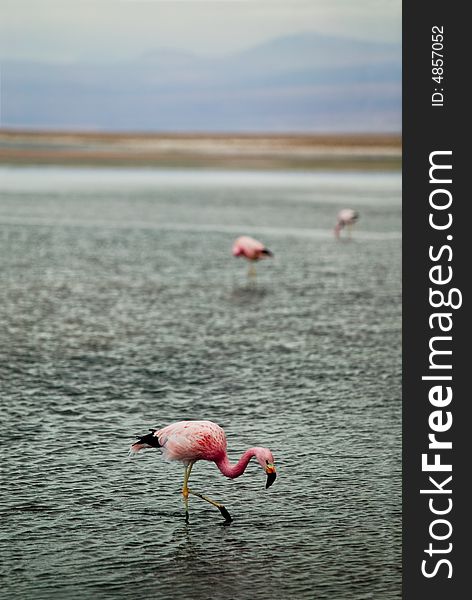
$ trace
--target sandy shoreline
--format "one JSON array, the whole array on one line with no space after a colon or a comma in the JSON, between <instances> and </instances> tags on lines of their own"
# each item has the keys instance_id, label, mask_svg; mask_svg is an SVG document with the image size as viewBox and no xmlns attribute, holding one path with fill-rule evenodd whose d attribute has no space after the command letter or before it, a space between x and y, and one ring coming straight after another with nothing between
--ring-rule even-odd
<instances>
[{"instance_id":1,"label":"sandy shoreline","mask_svg":"<svg viewBox=\"0 0 472 600\"><path fill-rule=\"evenodd\" d=\"M172 134L77 132L46 132L0 129L0 164L50 164L86 166L122 166L168 168L173 167L239 169L296 169L305 170L328 169L356 169L397 170L401 168L401 136L392 134L338 135L242 134Z\"/></svg>"}]
</instances>

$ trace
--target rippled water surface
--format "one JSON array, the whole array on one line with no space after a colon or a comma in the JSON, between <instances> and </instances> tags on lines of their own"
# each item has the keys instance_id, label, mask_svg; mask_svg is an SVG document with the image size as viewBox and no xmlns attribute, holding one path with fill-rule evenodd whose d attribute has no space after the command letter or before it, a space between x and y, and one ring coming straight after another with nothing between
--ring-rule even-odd
<instances>
[{"instance_id":1,"label":"rippled water surface","mask_svg":"<svg viewBox=\"0 0 472 600\"><path fill-rule=\"evenodd\" d=\"M395 174L343 173L316 174L179 172L3 168L0 172L0 322L2 449L0 597L24 599L128 599L383 600L401 597L400 339L400 176ZM190 498L191 524L185 525L180 491L183 472L182 465L164 462L158 451L150 449L131 461L126 454L136 435L183 418L213 419L226 429L230 459L235 460L250 445L270 446L278 466L278 480L266 491L264 472L252 461L243 477L228 481L212 463L197 463L191 476L193 488L225 502L235 521L224 527L218 511L198 498ZM231 256L232 239L243 232L261 238L276 256L258 265L256 281L246 279L247 264ZM335 243L331 231L338 208L355 207L362 214L350 241Z\"/></svg>"}]
</instances>

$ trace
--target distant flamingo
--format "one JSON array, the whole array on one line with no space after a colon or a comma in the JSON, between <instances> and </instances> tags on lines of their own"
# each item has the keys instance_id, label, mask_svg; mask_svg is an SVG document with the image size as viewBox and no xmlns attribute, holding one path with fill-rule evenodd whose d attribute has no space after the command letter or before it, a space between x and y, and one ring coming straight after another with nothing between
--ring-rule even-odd
<instances>
[{"instance_id":1,"label":"distant flamingo","mask_svg":"<svg viewBox=\"0 0 472 600\"><path fill-rule=\"evenodd\" d=\"M250 263L248 274L248 276L255 276L255 270L254 263L261 259L273 256L273 253L260 242L252 237L246 236L242 236L237 238L233 244L232 251L233 256L237 257L242 256L246 258Z\"/></svg>"},{"instance_id":2,"label":"distant flamingo","mask_svg":"<svg viewBox=\"0 0 472 600\"><path fill-rule=\"evenodd\" d=\"M339 211L337 218L337 222L334 231L336 238L339 239L341 230L345 227L347 227L349 238L351 235L351 228L353 224L357 222L359 216L358 212L352 209L347 208Z\"/></svg>"},{"instance_id":3,"label":"distant flamingo","mask_svg":"<svg viewBox=\"0 0 472 600\"><path fill-rule=\"evenodd\" d=\"M232 519L224 505L214 501L200 493L194 492L188 488L188 482L193 465L197 460L204 460L213 461L224 475L230 478L235 478L243 474L251 458L256 456L256 459L267 474L266 489L272 485L276 478L276 472L273 455L269 449L261 447L254 447L245 451L235 466L230 463L226 451L227 444L224 430L214 422L208 421L181 421L169 425L159 430L150 429L151 433L144 436L132 445L130 449L130 453L136 453L145 448L161 448L164 458L168 460L181 461L185 466L182 493L185 505L185 521L189 523L188 498L190 493L197 496L218 508L228 524Z\"/></svg>"}]
</instances>

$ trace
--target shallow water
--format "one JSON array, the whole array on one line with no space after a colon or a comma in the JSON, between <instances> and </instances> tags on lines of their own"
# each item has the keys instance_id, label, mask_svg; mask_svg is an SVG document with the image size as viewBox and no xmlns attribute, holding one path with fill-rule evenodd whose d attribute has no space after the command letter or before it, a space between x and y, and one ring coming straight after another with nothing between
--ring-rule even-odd
<instances>
[{"instance_id":1,"label":"shallow water","mask_svg":"<svg viewBox=\"0 0 472 600\"><path fill-rule=\"evenodd\" d=\"M1 168L0 173L0 323L0 375L2 382L2 470L0 560L2 579L0 597L28 599L134 599L139 597L249 600L364 599L386 600L401 597L401 362L400 175L376 173L260 173L40 168ZM276 483L266 491L264 474L252 461L243 477L230 482L210 463L197 463L192 473L192 487L225 502L235 521L224 527L219 512L199 499L190 498L191 524L185 525L180 492L183 471L180 465L165 462L154 449L128 460L128 448L138 434L183 418L213 419L226 429L230 458L235 459L250 445L270 446L279 469ZM248 281L244 261L231 258L231 240L243 232L263 239L276 257L258 264L256 281ZM355 207L362 214L350 241L335 243L331 231L338 208Z\"/></svg>"}]
</instances>

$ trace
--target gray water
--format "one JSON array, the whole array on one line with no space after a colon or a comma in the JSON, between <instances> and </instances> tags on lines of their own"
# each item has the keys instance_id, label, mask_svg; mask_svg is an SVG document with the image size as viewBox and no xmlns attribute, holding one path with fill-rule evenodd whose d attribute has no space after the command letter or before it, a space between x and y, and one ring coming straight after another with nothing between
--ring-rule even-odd
<instances>
[{"instance_id":1,"label":"gray water","mask_svg":"<svg viewBox=\"0 0 472 600\"><path fill-rule=\"evenodd\" d=\"M400 175L376 173L261 173L39 168L1 168L0 173L0 357L2 438L0 524L1 598L38 599L128 599L384 600L401 597L401 362ZM190 480L193 488L225 503L235 522L225 527L218 511L198 498L190 498L190 525L185 524L181 496L182 465L165 462L156 449L129 459L126 452L137 435L180 419L212 419L226 429L230 459L235 460L249 445L269 446L275 455L279 478L265 491L265 473L252 461L243 477L228 481L212 463L196 463ZM247 280L245 261L231 257L232 239L244 233L260 238L276 256L258 264L256 281ZM338 208L355 207L361 215L351 241L335 242L331 232Z\"/></svg>"}]
</instances>

